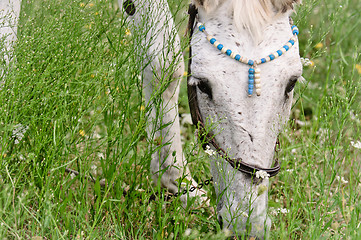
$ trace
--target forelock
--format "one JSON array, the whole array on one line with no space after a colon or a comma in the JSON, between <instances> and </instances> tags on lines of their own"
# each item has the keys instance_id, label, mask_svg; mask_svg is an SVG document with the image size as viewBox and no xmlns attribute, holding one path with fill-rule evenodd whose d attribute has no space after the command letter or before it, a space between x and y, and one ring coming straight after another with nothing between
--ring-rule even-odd
<instances>
[{"instance_id":1,"label":"forelock","mask_svg":"<svg viewBox=\"0 0 361 240\"><path fill-rule=\"evenodd\" d=\"M293 4L301 3L302 0L233 0L233 14L234 22L237 28L240 29L244 28L247 29L256 41L260 40L262 36L262 31L266 24L270 22L273 18L282 13L284 13L293 8ZM224 0L193 0L193 2L197 8L203 8L205 12L209 14L215 10Z\"/></svg>"}]
</instances>

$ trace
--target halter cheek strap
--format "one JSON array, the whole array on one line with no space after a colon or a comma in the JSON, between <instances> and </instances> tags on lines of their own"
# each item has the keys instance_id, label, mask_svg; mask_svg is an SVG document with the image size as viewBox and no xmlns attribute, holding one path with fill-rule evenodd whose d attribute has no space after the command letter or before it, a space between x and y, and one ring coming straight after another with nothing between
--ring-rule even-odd
<instances>
[{"instance_id":1,"label":"halter cheek strap","mask_svg":"<svg viewBox=\"0 0 361 240\"><path fill-rule=\"evenodd\" d=\"M270 178L277 175L280 170L280 165L278 159L275 160L274 167L270 168L264 168L258 167L254 165L243 162L241 158L230 158L224 150L215 142L214 137L207 133L203 119L199 108L197 94L197 86L189 84L191 74L192 52L190 41L193 34L195 19L198 12L196 8L193 4L190 4L188 12L189 16L189 20L187 30L189 34L189 50L188 73L188 82L187 86L188 96L189 105L193 123L195 125L198 127L201 138L207 143L202 147L206 148L207 144L211 144L215 148L217 153L224 159L234 168L250 176L251 177L255 177L257 172L262 171L267 173ZM278 145L278 140L275 147L275 151Z\"/></svg>"}]
</instances>

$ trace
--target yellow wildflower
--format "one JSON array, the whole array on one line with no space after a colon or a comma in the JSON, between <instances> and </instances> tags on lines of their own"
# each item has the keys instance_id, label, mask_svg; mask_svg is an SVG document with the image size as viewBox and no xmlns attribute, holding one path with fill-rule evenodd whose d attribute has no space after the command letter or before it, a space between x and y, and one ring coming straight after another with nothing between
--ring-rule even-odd
<instances>
[{"instance_id":1,"label":"yellow wildflower","mask_svg":"<svg viewBox=\"0 0 361 240\"><path fill-rule=\"evenodd\" d=\"M92 7L94 6L94 3L91 3L87 6Z\"/></svg>"},{"instance_id":2,"label":"yellow wildflower","mask_svg":"<svg viewBox=\"0 0 361 240\"><path fill-rule=\"evenodd\" d=\"M320 49L324 47L322 46L324 46L322 42L320 42L316 44L315 47L315 48L319 50Z\"/></svg>"},{"instance_id":3,"label":"yellow wildflower","mask_svg":"<svg viewBox=\"0 0 361 240\"><path fill-rule=\"evenodd\" d=\"M186 77L188 76L188 72L186 71L184 71L183 76Z\"/></svg>"},{"instance_id":4,"label":"yellow wildflower","mask_svg":"<svg viewBox=\"0 0 361 240\"><path fill-rule=\"evenodd\" d=\"M130 29L127 28L125 31L126 36L127 35L131 35L131 33Z\"/></svg>"},{"instance_id":5,"label":"yellow wildflower","mask_svg":"<svg viewBox=\"0 0 361 240\"><path fill-rule=\"evenodd\" d=\"M85 131L81 129L79 132L80 135L84 137L85 135Z\"/></svg>"},{"instance_id":6,"label":"yellow wildflower","mask_svg":"<svg viewBox=\"0 0 361 240\"><path fill-rule=\"evenodd\" d=\"M129 42L125 39L124 38L121 42L121 45L127 45L128 43Z\"/></svg>"},{"instance_id":7,"label":"yellow wildflower","mask_svg":"<svg viewBox=\"0 0 361 240\"><path fill-rule=\"evenodd\" d=\"M92 79L93 78L96 76L93 74L90 75Z\"/></svg>"},{"instance_id":8,"label":"yellow wildflower","mask_svg":"<svg viewBox=\"0 0 361 240\"><path fill-rule=\"evenodd\" d=\"M86 5L84 3L80 3L80 7L84 7Z\"/></svg>"},{"instance_id":9,"label":"yellow wildflower","mask_svg":"<svg viewBox=\"0 0 361 240\"><path fill-rule=\"evenodd\" d=\"M355 67L355 68L360 75L361 73L361 65L360 64L356 64Z\"/></svg>"}]
</instances>

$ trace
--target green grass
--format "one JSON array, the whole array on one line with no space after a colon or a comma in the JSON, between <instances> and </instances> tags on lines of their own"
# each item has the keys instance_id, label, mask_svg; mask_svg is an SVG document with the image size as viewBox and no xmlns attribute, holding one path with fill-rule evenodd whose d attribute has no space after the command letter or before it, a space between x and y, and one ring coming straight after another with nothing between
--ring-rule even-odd
<instances>
[{"instance_id":1,"label":"green grass","mask_svg":"<svg viewBox=\"0 0 361 240\"><path fill-rule=\"evenodd\" d=\"M153 149L148 147L146 131L148 105L143 104L139 64L133 53L135 44L126 22L112 0L80 1L31 0L24 2L19 30L20 36L15 48L16 61L11 62L5 83L0 88L0 239L30 239L37 236L46 239L214 239L226 239L219 226L215 214L215 195L210 187L211 208L192 204L183 209L179 199L149 201L153 194L162 195L164 190L152 185L149 165ZM351 143L361 141L360 117L361 35L360 0L305 0L294 19L301 31L300 42L301 56L311 59L315 66L305 67L303 75L307 81L297 85L290 126L281 136L282 150L279 154L283 170L273 179L269 195L270 212L279 208L288 210L271 216L273 221L271 239L361 239L361 163L360 150ZM193 156L194 128L186 124L183 129L185 151L195 179L201 181L210 177L207 160L202 153ZM187 112L186 90L183 81L180 100L180 113ZM173 10L178 13L179 26L184 26L181 7L174 3ZM67 166L80 171L80 176L74 177L64 171ZM107 186L101 189L99 181L106 178ZM92 176L96 181L91 183L83 176ZM123 197L123 190L127 190L127 196Z\"/></svg>"}]
</instances>

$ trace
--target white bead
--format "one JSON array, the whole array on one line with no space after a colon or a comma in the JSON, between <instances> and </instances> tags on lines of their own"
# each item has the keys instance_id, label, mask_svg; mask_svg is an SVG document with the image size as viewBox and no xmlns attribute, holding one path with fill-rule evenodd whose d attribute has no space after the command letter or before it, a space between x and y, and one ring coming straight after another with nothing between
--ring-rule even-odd
<instances>
[{"instance_id":1,"label":"white bead","mask_svg":"<svg viewBox=\"0 0 361 240\"><path fill-rule=\"evenodd\" d=\"M255 88L258 89L259 89L261 88L261 84L259 83L257 84L255 84Z\"/></svg>"},{"instance_id":2,"label":"white bead","mask_svg":"<svg viewBox=\"0 0 361 240\"><path fill-rule=\"evenodd\" d=\"M286 45L290 48L293 46L290 42L287 42Z\"/></svg>"},{"instance_id":3,"label":"white bead","mask_svg":"<svg viewBox=\"0 0 361 240\"><path fill-rule=\"evenodd\" d=\"M254 76L255 79L260 79L261 76L260 73L255 73Z\"/></svg>"},{"instance_id":4,"label":"white bead","mask_svg":"<svg viewBox=\"0 0 361 240\"><path fill-rule=\"evenodd\" d=\"M279 57L279 54L276 52L275 52L273 53L272 53L276 59L277 58Z\"/></svg>"},{"instance_id":5,"label":"white bead","mask_svg":"<svg viewBox=\"0 0 361 240\"><path fill-rule=\"evenodd\" d=\"M243 58L242 61L242 63L248 64L248 59L247 58Z\"/></svg>"},{"instance_id":6,"label":"white bead","mask_svg":"<svg viewBox=\"0 0 361 240\"><path fill-rule=\"evenodd\" d=\"M222 53L226 53L227 50L224 46L221 50Z\"/></svg>"},{"instance_id":7,"label":"white bead","mask_svg":"<svg viewBox=\"0 0 361 240\"><path fill-rule=\"evenodd\" d=\"M266 62L268 62L270 61L270 57L268 55L266 58L265 56Z\"/></svg>"},{"instance_id":8,"label":"white bead","mask_svg":"<svg viewBox=\"0 0 361 240\"><path fill-rule=\"evenodd\" d=\"M258 65L262 63L262 61L260 60L256 60L256 64Z\"/></svg>"},{"instance_id":9,"label":"white bead","mask_svg":"<svg viewBox=\"0 0 361 240\"><path fill-rule=\"evenodd\" d=\"M215 41L213 45L217 48L220 43L221 42Z\"/></svg>"},{"instance_id":10,"label":"white bead","mask_svg":"<svg viewBox=\"0 0 361 240\"><path fill-rule=\"evenodd\" d=\"M261 82L260 78L255 78L255 82L256 84L260 84Z\"/></svg>"},{"instance_id":11,"label":"white bead","mask_svg":"<svg viewBox=\"0 0 361 240\"><path fill-rule=\"evenodd\" d=\"M233 51L230 56L230 57L234 59L236 55Z\"/></svg>"},{"instance_id":12,"label":"white bead","mask_svg":"<svg viewBox=\"0 0 361 240\"><path fill-rule=\"evenodd\" d=\"M261 88L257 88L259 89L256 89L256 93L258 97L259 96L261 95Z\"/></svg>"},{"instance_id":13,"label":"white bead","mask_svg":"<svg viewBox=\"0 0 361 240\"><path fill-rule=\"evenodd\" d=\"M283 55L286 51L286 50L287 49L283 48L281 50Z\"/></svg>"},{"instance_id":14,"label":"white bead","mask_svg":"<svg viewBox=\"0 0 361 240\"><path fill-rule=\"evenodd\" d=\"M255 68L255 73L260 73L260 71L261 73L260 68Z\"/></svg>"},{"instance_id":15,"label":"white bead","mask_svg":"<svg viewBox=\"0 0 361 240\"><path fill-rule=\"evenodd\" d=\"M290 38L292 39L290 40L296 41L298 39L294 36Z\"/></svg>"},{"instance_id":16,"label":"white bead","mask_svg":"<svg viewBox=\"0 0 361 240\"><path fill-rule=\"evenodd\" d=\"M214 36L208 35L207 36L207 40L210 41L213 37Z\"/></svg>"}]
</instances>

